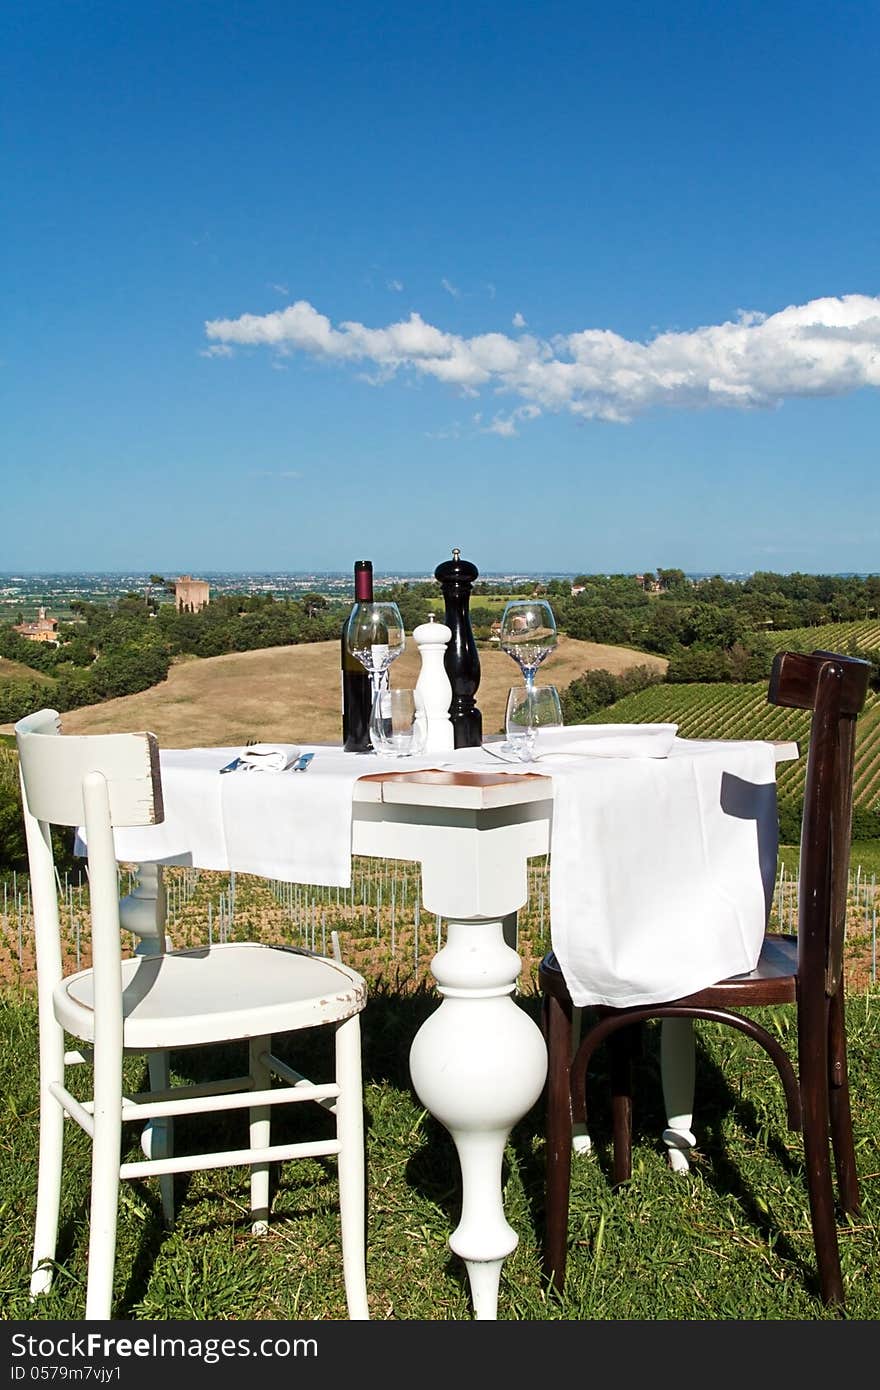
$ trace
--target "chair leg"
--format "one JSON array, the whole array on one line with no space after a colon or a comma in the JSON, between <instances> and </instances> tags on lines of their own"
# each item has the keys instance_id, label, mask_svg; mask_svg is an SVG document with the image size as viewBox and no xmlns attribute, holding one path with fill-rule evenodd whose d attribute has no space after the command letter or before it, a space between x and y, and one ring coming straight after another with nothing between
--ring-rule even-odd
<instances>
[{"instance_id":1,"label":"chair leg","mask_svg":"<svg viewBox=\"0 0 880 1390\"><path fill-rule=\"evenodd\" d=\"M268 1228L269 1206L270 1163L251 1164L250 1174L252 1231L255 1235L265 1234ZM271 1075L268 1067L262 1058L270 1049L272 1040L268 1037L260 1037L249 1040L249 1071L253 1090L267 1090L271 1082ZM249 1127L250 1144L252 1148L267 1148L271 1139L271 1107L263 1105L249 1107Z\"/></svg>"},{"instance_id":2,"label":"chair leg","mask_svg":"<svg viewBox=\"0 0 880 1390\"><path fill-rule=\"evenodd\" d=\"M839 1205L845 1214L857 1214L860 1208L860 1194L855 1155L848 1079L844 992L842 982L829 1004L829 1117L838 1186Z\"/></svg>"},{"instance_id":3,"label":"chair leg","mask_svg":"<svg viewBox=\"0 0 880 1390\"><path fill-rule=\"evenodd\" d=\"M803 1016L799 1020L799 1068L805 1160L812 1228L822 1301L828 1304L844 1305L844 1295L836 1226L828 1129L829 1117L828 1060L825 1046L810 1045L808 1039L827 1036L821 1026L811 1029Z\"/></svg>"},{"instance_id":4,"label":"chair leg","mask_svg":"<svg viewBox=\"0 0 880 1390\"><path fill-rule=\"evenodd\" d=\"M545 994L543 1003L544 1027L548 1051L548 1071L546 1101L545 1233L543 1252L544 1273L548 1280L561 1293L564 1289L571 1168L572 1135L571 1056L572 1006L564 1004L550 994Z\"/></svg>"},{"instance_id":5,"label":"chair leg","mask_svg":"<svg viewBox=\"0 0 880 1390\"><path fill-rule=\"evenodd\" d=\"M695 1056L693 1022L691 1018L663 1018L661 1025L661 1064L662 1084L667 1122L662 1138L667 1147L669 1166L674 1172L685 1172L690 1169L686 1151L695 1146L696 1138L692 1131L695 1072Z\"/></svg>"},{"instance_id":6,"label":"chair leg","mask_svg":"<svg viewBox=\"0 0 880 1390\"><path fill-rule=\"evenodd\" d=\"M88 1272L85 1320L109 1320L111 1316L115 1257L121 1153L122 1068L120 1051L106 1058L96 1042L94 1057L94 1134L92 1146L92 1165Z\"/></svg>"},{"instance_id":7,"label":"chair leg","mask_svg":"<svg viewBox=\"0 0 880 1390\"><path fill-rule=\"evenodd\" d=\"M612 1108L613 1160L612 1177L615 1186L630 1181L632 1169L632 1057L641 1031L638 1024L613 1033L607 1038Z\"/></svg>"},{"instance_id":8,"label":"chair leg","mask_svg":"<svg viewBox=\"0 0 880 1390\"><path fill-rule=\"evenodd\" d=\"M44 1031L49 1035L41 1049L40 1072L40 1106L38 1180L31 1282L30 1291L32 1298L47 1292L51 1287L56 1250L62 1173L64 1114L60 1105L49 1093L50 1083L64 1083L64 1038L62 1030L54 1026Z\"/></svg>"},{"instance_id":9,"label":"chair leg","mask_svg":"<svg viewBox=\"0 0 880 1390\"><path fill-rule=\"evenodd\" d=\"M356 1014L338 1026L335 1036L336 1079L340 1089L336 1105L337 1138L339 1142L338 1165L338 1183L344 1282L349 1318L355 1320L369 1320L366 1281L366 1252L365 1167L361 1054L360 1015Z\"/></svg>"},{"instance_id":10,"label":"chair leg","mask_svg":"<svg viewBox=\"0 0 880 1390\"><path fill-rule=\"evenodd\" d=\"M575 1153L581 1155L590 1153L592 1149L592 1141L588 1130L586 1116L586 1097L585 1092L581 1095L572 1098L572 1146ZM579 1045L583 1020L583 1009L579 1007L572 1007L571 1042L571 1055L573 1059Z\"/></svg>"},{"instance_id":11,"label":"chair leg","mask_svg":"<svg viewBox=\"0 0 880 1390\"><path fill-rule=\"evenodd\" d=\"M146 1156L153 1159L173 1156L173 1117L148 1121L142 1137L142 1148ZM167 1052L149 1053L148 1060L149 1084L152 1091L168 1090L170 1083L170 1058ZM159 1177L160 1194L164 1221L167 1227L172 1227L175 1219L174 1192L174 1174L166 1174Z\"/></svg>"}]
</instances>

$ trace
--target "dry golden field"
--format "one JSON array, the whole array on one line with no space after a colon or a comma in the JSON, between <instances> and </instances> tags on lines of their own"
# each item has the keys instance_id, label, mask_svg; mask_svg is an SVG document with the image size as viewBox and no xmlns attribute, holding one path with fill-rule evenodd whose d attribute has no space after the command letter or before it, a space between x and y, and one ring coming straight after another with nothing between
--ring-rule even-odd
<instances>
[{"instance_id":1,"label":"dry golden field","mask_svg":"<svg viewBox=\"0 0 880 1390\"><path fill-rule=\"evenodd\" d=\"M9 659L0 657L0 680L31 681L38 680L43 681L53 679L20 663Z\"/></svg>"},{"instance_id":2,"label":"dry golden field","mask_svg":"<svg viewBox=\"0 0 880 1390\"><path fill-rule=\"evenodd\" d=\"M239 745L250 738L269 742L334 742L341 735L339 645L336 641L274 648L204 659L188 658L173 665L166 681L144 692L64 713L63 730L73 733L116 732L150 729L164 747ZM563 688L587 670L603 668L617 674L640 663L665 671L665 659L621 648L576 641L562 636L556 652L544 663L539 680ZM496 649L481 651L481 680L477 698L485 734L501 731L507 689L520 678L513 660ZM415 684L420 668L419 651L410 638L406 650L391 668L391 685Z\"/></svg>"}]
</instances>

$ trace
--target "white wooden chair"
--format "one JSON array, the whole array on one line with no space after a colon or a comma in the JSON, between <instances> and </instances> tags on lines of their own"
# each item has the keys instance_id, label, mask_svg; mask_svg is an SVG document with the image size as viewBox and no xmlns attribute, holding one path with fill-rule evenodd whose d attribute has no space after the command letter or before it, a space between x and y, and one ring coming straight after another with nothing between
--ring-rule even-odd
<instances>
[{"instance_id":1,"label":"white wooden chair","mask_svg":"<svg viewBox=\"0 0 880 1390\"><path fill-rule=\"evenodd\" d=\"M366 983L359 974L339 962L301 951L250 941L123 959L113 826L148 825L163 820L158 748L152 733L62 736L57 712L43 709L16 723L36 936L40 1061L40 1128L38 1189L31 1285L32 1297L48 1290L53 1276L61 1189L64 1115L76 1121L92 1140L91 1199L86 1319L111 1318L119 1179L240 1165L250 1166L252 1227L258 1232L269 1219L269 1163L297 1157L337 1156L344 1281L350 1318L368 1319L365 1273L365 1190L360 1015L366 1001ZM250 1147L196 1155L121 1162L122 1123L247 1108ZM91 903L92 968L64 975L50 826L85 826ZM247 1039L250 1071L227 1081L179 1086L127 1096L122 1088L123 1054L151 1054ZM328 1084L313 1084L271 1053L272 1036L326 1025L335 1032L335 1076ZM275 1104L314 1101L335 1115L335 1135L311 1141L272 1145L269 1112ZM93 1098L78 1099L66 1085L66 1066L84 1060L80 1052L65 1053L65 1032L92 1048Z\"/></svg>"}]
</instances>

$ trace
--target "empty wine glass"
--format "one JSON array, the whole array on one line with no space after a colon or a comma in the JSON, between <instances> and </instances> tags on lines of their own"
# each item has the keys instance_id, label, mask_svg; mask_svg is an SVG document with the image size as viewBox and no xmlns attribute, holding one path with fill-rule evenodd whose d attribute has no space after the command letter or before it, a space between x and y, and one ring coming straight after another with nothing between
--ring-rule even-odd
<instances>
[{"instance_id":1,"label":"empty wine glass","mask_svg":"<svg viewBox=\"0 0 880 1390\"><path fill-rule=\"evenodd\" d=\"M520 666L527 687L533 687L537 668L554 649L558 640L555 619L550 604L545 600L515 600L507 603L502 614L500 637L501 648Z\"/></svg>"},{"instance_id":2,"label":"empty wine glass","mask_svg":"<svg viewBox=\"0 0 880 1390\"><path fill-rule=\"evenodd\" d=\"M391 664L405 649L405 632L402 618L398 605L393 602L363 601L353 606L346 628L346 643L349 650L361 663L370 675L373 701L380 690L388 688L388 671Z\"/></svg>"},{"instance_id":3,"label":"empty wine glass","mask_svg":"<svg viewBox=\"0 0 880 1390\"><path fill-rule=\"evenodd\" d=\"M562 728L563 720L560 697L556 686L536 686L528 684L509 688L505 718L508 751L523 761L532 761L539 751L541 731Z\"/></svg>"}]
</instances>

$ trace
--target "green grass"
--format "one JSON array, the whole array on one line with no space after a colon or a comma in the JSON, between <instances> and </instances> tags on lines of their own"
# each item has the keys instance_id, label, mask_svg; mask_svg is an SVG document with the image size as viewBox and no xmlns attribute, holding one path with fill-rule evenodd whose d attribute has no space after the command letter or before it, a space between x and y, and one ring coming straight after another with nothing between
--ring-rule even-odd
<instances>
[{"instance_id":1,"label":"green grass","mask_svg":"<svg viewBox=\"0 0 880 1390\"><path fill-rule=\"evenodd\" d=\"M817 1298L799 1135L785 1130L782 1096L754 1044L731 1031L704 1024L698 1036L697 1149L690 1175L674 1177L666 1167L659 1138L663 1124L655 1028L649 1028L638 1068L633 1180L623 1191L610 1190L606 1082L599 1063L591 1091L595 1156L575 1162L570 1221L569 1273L563 1299L547 1291L540 1271L544 1153L540 1102L516 1127L507 1146L504 1175L505 1209L520 1242L503 1267L499 1306L500 1320L820 1320L836 1318ZM337 1320L346 1317L339 1258L334 1164L314 1160L281 1166L269 1234L254 1238L248 1226L246 1173L221 1169L177 1178L178 1223L171 1233L162 1228L156 1183L124 1184L119 1224L114 1317L129 1320ZM368 1166L368 1285L373 1319L469 1321L472 1315L464 1267L446 1243L459 1217L460 1184L454 1148L446 1133L423 1109L408 1084L408 1042L437 1001L430 987L402 988L376 978L362 1023ZM82 1318L86 1263L88 1143L73 1124L68 1133L72 1178L64 1192L58 1268L52 1293L32 1305L27 1292L36 1175L37 1071L35 1007L29 991L9 989L0 999L2 1101L0 1191L0 1288L7 1320L65 1320ZM863 1212L840 1236L850 1319L876 1319L880 1313L880 1152L880 993L874 988L848 1001L857 1149L863 1181ZM305 1039L306 1067L319 1074L327 1039L321 1034ZM175 1055L177 1079L206 1074L207 1058ZM198 1143L200 1131L179 1126L177 1144ZM278 1123L295 1133L297 1107L288 1107ZM131 1086L143 1084L142 1066L127 1063ZM538 1000L529 992L519 1004L537 1019ZM128 1149L137 1153L137 1135L128 1130ZM780 1024L782 1043L791 1044L790 1028Z\"/></svg>"},{"instance_id":2,"label":"green grass","mask_svg":"<svg viewBox=\"0 0 880 1390\"><path fill-rule=\"evenodd\" d=\"M874 876L880 879L880 839L853 841L850 850L850 867L851 875L861 869L861 878L870 880ZM799 862L799 847L791 845L782 845L779 850L780 861L785 864L786 872L790 874L797 874Z\"/></svg>"}]
</instances>

